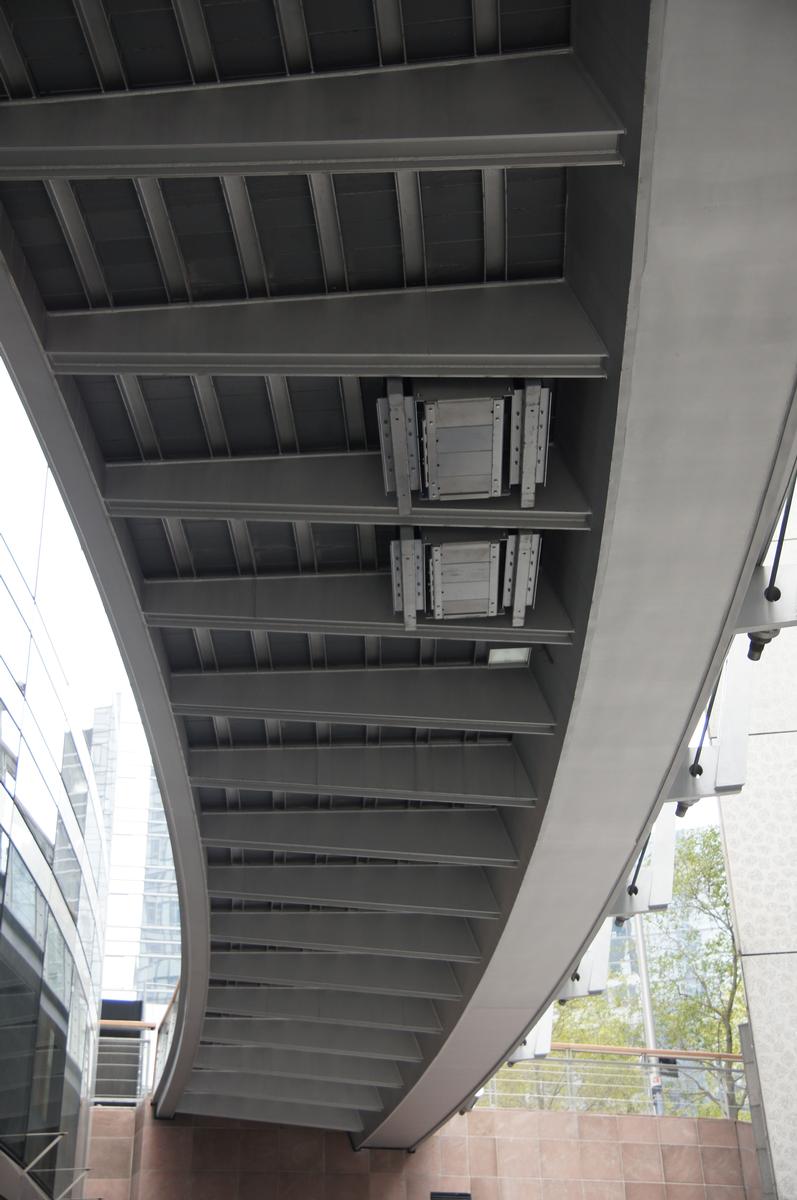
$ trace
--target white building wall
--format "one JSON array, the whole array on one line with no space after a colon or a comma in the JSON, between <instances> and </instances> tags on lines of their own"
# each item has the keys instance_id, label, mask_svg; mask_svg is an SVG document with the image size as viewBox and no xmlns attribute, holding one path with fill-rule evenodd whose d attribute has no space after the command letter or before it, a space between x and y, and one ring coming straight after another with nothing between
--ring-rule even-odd
<instances>
[{"instance_id":1,"label":"white building wall","mask_svg":"<svg viewBox=\"0 0 797 1200\"><path fill-rule=\"evenodd\" d=\"M797 683L797 629L786 629L766 650L759 664L749 663L748 678L752 697L747 781L741 794L722 799L720 804L736 930L740 950L778 1200L797 1200L797 947Z\"/></svg>"}]
</instances>

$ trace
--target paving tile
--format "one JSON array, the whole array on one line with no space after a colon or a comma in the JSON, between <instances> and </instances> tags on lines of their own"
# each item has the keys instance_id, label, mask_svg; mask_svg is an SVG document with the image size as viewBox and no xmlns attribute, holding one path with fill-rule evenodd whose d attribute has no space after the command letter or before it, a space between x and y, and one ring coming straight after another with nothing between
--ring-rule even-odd
<instances>
[{"instance_id":1,"label":"paving tile","mask_svg":"<svg viewBox=\"0 0 797 1200\"><path fill-rule=\"evenodd\" d=\"M557 1141L540 1140L540 1172L543 1179L564 1180L580 1180L580 1144L576 1141L561 1140Z\"/></svg>"},{"instance_id":2,"label":"paving tile","mask_svg":"<svg viewBox=\"0 0 797 1200\"><path fill-rule=\"evenodd\" d=\"M238 1185L237 1200L277 1200L278 1192L278 1174L270 1173L242 1171L238 1176Z\"/></svg>"},{"instance_id":3,"label":"paving tile","mask_svg":"<svg viewBox=\"0 0 797 1200\"><path fill-rule=\"evenodd\" d=\"M438 1175L428 1176L417 1174L405 1176L407 1200L430 1200L430 1196L433 1191L452 1192L469 1192L469 1176L444 1176Z\"/></svg>"},{"instance_id":4,"label":"paving tile","mask_svg":"<svg viewBox=\"0 0 797 1200\"><path fill-rule=\"evenodd\" d=\"M515 1178L539 1177L541 1172L539 1143L535 1140L515 1138L496 1138L497 1151L498 1173L500 1177Z\"/></svg>"},{"instance_id":5,"label":"paving tile","mask_svg":"<svg viewBox=\"0 0 797 1200\"><path fill-rule=\"evenodd\" d=\"M278 1177L278 1185L277 1200L324 1200L325 1176L321 1174L294 1171L286 1173L280 1173Z\"/></svg>"},{"instance_id":6,"label":"paving tile","mask_svg":"<svg viewBox=\"0 0 797 1200\"><path fill-rule=\"evenodd\" d=\"M403 1173L408 1155L405 1151L396 1149L375 1149L370 1151L370 1173Z\"/></svg>"},{"instance_id":7,"label":"paving tile","mask_svg":"<svg viewBox=\"0 0 797 1200\"><path fill-rule=\"evenodd\" d=\"M332 1131L324 1133L324 1161L326 1174L367 1174L370 1166L370 1152L366 1149L355 1151L347 1134ZM245 1151L242 1151L242 1162L245 1161Z\"/></svg>"},{"instance_id":8,"label":"paving tile","mask_svg":"<svg viewBox=\"0 0 797 1200\"><path fill-rule=\"evenodd\" d=\"M580 1173L583 1180L602 1180L611 1181L624 1179L619 1144L614 1142L584 1141L579 1143L580 1165Z\"/></svg>"},{"instance_id":9,"label":"paving tile","mask_svg":"<svg viewBox=\"0 0 797 1200\"><path fill-rule=\"evenodd\" d=\"M497 1177L475 1177L471 1176L470 1187L472 1200L501 1200L500 1191L500 1183Z\"/></svg>"},{"instance_id":10,"label":"paving tile","mask_svg":"<svg viewBox=\"0 0 797 1200\"><path fill-rule=\"evenodd\" d=\"M280 1173L294 1171L310 1174L322 1174L324 1170L324 1136L321 1130L283 1127L279 1129L278 1148Z\"/></svg>"},{"instance_id":11,"label":"paving tile","mask_svg":"<svg viewBox=\"0 0 797 1200\"><path fill-rule=\"evenodd\" d=\"M236 1196L239 1190L238 1183L238 1173L231 1171L205 1171L197 1173L193 1171L189 1176L189 1193L192 1200L230 1200L231 1195Z\"/></svg>"},{"instance_id":12,"label":"paving tile","mask_svg":"<svg viewBox=\"0 0 797 1200\"><path fill-rule=\"evenodd\" d=\"M220 1128L195 1128L193 1132L191 1166L192 1172L211 1171L238 1171L240 1162L242 1132L236 1129Z\"/></svg>"},{"instance_id":13,"label":"paving tile","mask_svg":"<svg viewBox=\"0 0 797 1200\"><path fill-rule=\"evenodd\" d=\"M700 1118L698 1122L698 1137L701 1145L735 1147L739 1146L736 1130L736 1122L724 1119Z\"/></svg>"},{"instance_id":14,"label":"paving tile","mask_svg":"<svg viewBox=\"0 0 797 1200\"><path fill-rule=\"evenodd\" d=\"M621 1147L623 1171L626 1181L639 1182L654 1182L663 1179L660 1150L658 1145L643 1142L631 1143L623 1142Z\"/></svg>"},{"instance_id":15,"label":"paving tile","mask_svg":"<svg viewBox=\"0 0 797 1200\"><path fill-rule=\"evenodd\" d=\"M105 1179L88 1176L84 1182L84 1200L129 1200L131 1182L130 1178Z\"/></svg>"},{"instance_id":16,"label":"paving tile","mask_svg":"<svg viewBox=\"0 0 797 1200\"><path fill-rule=\"evenodd\" d=\"M271 1174L277 1173L279 1160L278 1150L279 1140L278 1128L265 1126L258 1130L242 1130L240 1134L239 1164L240 1170L252 1173Z\"/></svg>"},{"instance_id":17,"label":"paving tile","mask_svg":"<svg viewBox=\"0 0 797 1200\"><path fill-rule=\"evenodd\" d=\"M470 1175L468 1144L468 1137L461 1135L453 1135L451 1136L442 1136L437 1139L439 1146L441 1173L448 1175Z\"/></svg>"},{"instance_id":18,"label":"paving tile","mask_svg":"<svg viewBox=\"0 0 797 1200\"><path fill-rule=\"evenodd\" d=\"M538 1114L538 1134L541 1139L551 1140L556 1139L576 1139L578 1135L578 1118L577 1113L549 1111L543 1111Z\"/></svg>"},{"instance_id":19,"label":"paving tile","mask_svg":"<svg viewBox=\"0 0 797 1200\"><path fill-rule=\"evenodd\" d=\"M537 1138L539 1129L539 1115L536 1111L516 1110L497 1110L495 1114L495 1131L497 1136L512 1137L526 1137Z\"/></svg>"},{"instance_id":20,"label":"paving tile","mask_svg":"<svg viewBox=\"0 0 797 1200\"><path fill-rule=\"evenodd\" d=\"M504 1178L499 1181L500 1195L500 1200L542 1200L542 1185L540 1180L516 1178Z\"/></svg>"},{"instance_id":21,"label":"paving tile","mask_svg":"<svg viewBox=\"0 0 797 1200\"><path fill-rule=\"evenodd\" d=\"M619 1141L624 1142L635 1142L656 1143L660 1140L658 1128L659 1118L645 1115L619 1115L617 1119Z\"/></svg>"},{"instance_id":22,"label":"paving tile","mask_svg":"<svg viewBox=\"0 0 797 1200\"><path fill-rule=\"evenodd\" d=\"M702 1183L683 1184L675 1183L668 1183L666 1186L666 1200L706 1200L706 1190Z\"/></svg>"},{"instance_id":23,"label":"paving tile","mask_svg":"<svg viewBox=\"0 0 797 1200\"><path fill-rule=\"evenodd\" d=\"M145 1125L137 1137L140 1147L140 1170L190 1170L194 1132L192 1127L175 1125L165 1122L152 1122Z\"/></svg>"},{"instance_id":24,"label":"paving tile","mask_svg":"<svg viewBox=\"0 0 797 1200\"><path fill-rule=\"evenodd\" d=\"M439 1137L443 1136L456 1135L467 1136L468 1130L468 1113L455 1113L446 1124L441 1127L434 1136Z\"/></svg>"},{"instance_id":25,"label":"paving tile","mask_svg":"<svg viewBox=\"0 0 797 1200\"><path fill-rule=\"evenodd\" d=\"M704 1180L706 1184L742 1185L742 1175L740 1158L738 1149L721 1146L701 1146L701 1152Z\"/></svg>"},{"instance_id":26,"label":"paving tile","mask_svg":"<svg viewBox=\"0 0 797 1200\"><path fill-rule=\"evenodd\" d=\"M578 1119L578 1135L581 1140L598 1140L609 1141L618 1139L617 1117L611 1115L593 1114L579 1114Z\"/></svg>"},{"instance_id":27,"label":"paving tile","mask_svg":"<svg viewBox=\"0 0 797 1200\"><path fill-rule=\"evenodd\" d=\"M112 1136L133 1138L135 1129L135 1110L131 1108L121 1108L94 1106L91 1110L90 1136L94 1138Z\"/></svg>"},{"instance_id":28,"label":"paving tile","mask_svg":"<svg viewBox=\"0 0 797 1200\"><path fill-rule=\"evenodd\" d=\"M468 1131L470 1136L492 1136L495 1132L495 1110L485 1109L473 1109L467 1115Z\"/></svg>"},{"instance_id":29,"label":"paving tile","mask_svg":"<svg viewBox=\"0 0 797 1200\"><path fill-rule=\"evenodd\" d=\"M703 1174L699 1147L695 1145L662 1145L661 1149L664 1178L666 1182L681 1183L703 1183Z\"/></svg>"},{"instance_id":30,"label":"paving tile","mask_svg":"<svg viewBox=\"0 0 797 1200\"><path fill-rule=\"evenodd\" d=\"M139 1173L137 1193L138 1200L191 1200L190 1183L189 1173L184 1171L166 1171L144 1170Z\"/></svg>"},{"instance_id":31,"label":"paving tile","mask_svg":"<svg viewBox=\"0 0 797 1200\"><path fill-rule=\"evenodd\" d=\"M627 1182L625 1186L626 1196L625 1200L666 1200L664 1184L655 1182Z\"/></svg>"},{"instance_id":32,"label":"paving tile","mask_svg":"<svg viewBox=\"0 0 797 1200\"><path fill-rule=\"evenodd\" d=\"M580 1181L568 1180L557 1180L549 1179L542 1181L542 1200L581 1200L588 1195Z\"/></svg>"},{"instance_id":33,"label":"paving tile","mask_svg":"<svg viewBox=\"0 0 797 1200\"><path fill-rule=\"evenodd\" d=\"M403 1175L396 1173L384 1173L378 1174L370 1173L369 1178L369 1200L406 1200L406 1183Z\"/></svg>"},{"instance_id":34,"label":"paving tile","mask_svg":"<svg viewBox=\"0 0 797 1200\"><path fill-rule=\"evenodd\" d=\"M691 1118L675 1117L660 1117L658 1121L659 1140L663 1144L697 1144L698 1138L697 1121Z\"/></svg>"},{"instance_id":35,"label":"paving tile","mask_svg":"<svg viewBox=\"0 0 797 1200\"><path fill-rule=\"evenodd\" d=\"M369 1180L367 1174L352 1175L340 1174L327 1174L324 1178L324 1200L369 1200Z\"/></svg>"},{"instance_id":36,"label":"paving tile","mask_svg":"<svg viewBox=\"0 0 797 1200\"><path fill-rule=\"evenodd\" d=\"M625 1200L625 1184L617 1181L589 1181L583 1183L584 1195L584 1200Z\"/></svg>"},{"instance_id":37,"label":"paving tile","mask_svg":"<svg viewBox=\"0 0 797 1200\"><path fill-rule=\"evenodd\" d=\"M498 1174L496 1142L495 1137L485 1137L478 1136L469 1138L468 1148L470 1165L470 1176L494 1176Z\"/></svg>"},{"instance_id":38,"label":"paving tile","mask_svg":"<svg viewBox=\"0 0 797 1200\"><path fill-rule=\"evenodd\" d=\"M441 1172L440 1139L430 1138L420 1144L414 1152L405 1156L405 1165L404 1170L407 1175L439 1175Z\"/></svg>"},{"instance_id":39,"label":"paving tile","mask_svg":"<svg viewBox=\"0 0 797 1200\"><path fill-rule=\"evenodd\" d=\"M92 1173L102 1178L109 1179L121 1178L130 1179L132 1166L133 1137L125 1137L100 1137L92 1138L89 1144L88 1163Z\"/></svg>"}]
</instances>

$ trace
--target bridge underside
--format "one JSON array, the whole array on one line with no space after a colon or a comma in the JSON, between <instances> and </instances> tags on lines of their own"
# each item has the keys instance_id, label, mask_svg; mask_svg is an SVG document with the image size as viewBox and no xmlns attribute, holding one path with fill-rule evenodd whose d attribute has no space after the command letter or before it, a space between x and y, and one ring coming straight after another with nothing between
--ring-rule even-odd
<instances>
[{"instance_id":1,"label":"bridge underside","mask_svg":"<svg viewBox=\"0 0 797 1200\"><path fill-rule=\"evenodd\" d=\"M164 797L181 892L183 970L174 1041L155 1096L160 1116L182 1110L348 1130L358 1145L411 1146L442 1121L498 1064L548 1002L590 936L667 789L692 722L718 671L755 559L771 528L794 461L795 179L785 171L795 105L793 13L779 0L710 3L579 0L554 7L480 0L440 8L407 0L142 5L60 0L41 21L0 11L0 73L8 98L0 107L0 338L7 361L74 516L131 673Z\"/></svg>"}]
</instances>

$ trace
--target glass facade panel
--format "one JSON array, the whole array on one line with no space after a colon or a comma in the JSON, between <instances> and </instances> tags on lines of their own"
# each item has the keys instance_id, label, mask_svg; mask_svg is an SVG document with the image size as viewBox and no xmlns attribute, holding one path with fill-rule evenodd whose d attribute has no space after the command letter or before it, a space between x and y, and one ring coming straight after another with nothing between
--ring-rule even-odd
<instances>
[{"instance_id":1,"label":"glass facade panel","mask_svg":"<svg viewBox=\"0 0 797 1200\"><path fill-rule=\"evenodd\" d=\"M7 1085L0 1090L0 1140L16 1157L23 1158L33 1077L44 952L46 910L43 897L17 851L12 847L7 858L3 907L0 916L0 970L2 981L0 993L0 1074Z\"/></svg>"},{"instance_id":2,"label":"glass facade panel","mask_svg":"<svg viewBox=\"0 0 797 1200\"><path fill-rule=\"evenodd\" d=\"M0 656L17 685L24 685L26 680L31 639L29 630L5 584L0 579L0 627L2 634L0 641Z\"/></svg>"},{"instance_id":3,"label":"glass facade panel","mask_svg":"<svg viewBox=\"0 0 797 1200\"><path fill-rule=\"evenodd\" d=\"M96 929L94 916L88 899L85 879L82 879L81 885L77 924L79 935L87 957L90 961Z\"/></svg>"},{"instance_id":4,"label":"glass facade panel","mask_svg":"<svg viewBox=\"0 0 797 1200\"><path fill-rule=\"evenodd\" d=\"M161 798L151 767L146 743L132 696L120 695L113 706L96 710L91 739L92 759L106 819L111 851L102 993L106 999L143 1001L150 1018L156 1019L170 1000L180 975L180 918L172 851Z\"/></svg>"},{"instance_id":5,"label":"glass facade panel","mask_svg":"<svg viewBox=\"0 0 797 1200\"><path fill-rule=\"evenodd\" d=\"M74 919L78 919L82 879L79 863L61 817L58 816L56 838L53 862L53 872Z\"/></svg>"},{"instance_id":6,"label":"glass facade panel","mask_svg":"<svg viewBox=\"0 0 797 1200\"><path fill-rule=\"evenodd\" d=\"M15 799L48 862L52 863L58 822L58 810L56 802L49 790L26 742L22 741L17 772Z\"/></svg>"},{"instance_id":7,"label":"glass facade panel","mask_svg":"<svg viewBox=\"0 0 797 1200\"><path fill-rule=\"evenodd\" d=\"M16 779L20 747L20 730L0 698L0 783L13 798L15 793Z\"/></svg>"},{"instance_id":8,"label":"glass facade panel","mask_svg":"<svg viewBox=\"0 0 797 1200\"><path fill-rule=\"evenodd\" d=\"M25 694L27 704L54 763L60 767L63 755L64 738L67 727L66 717L51 680L36 646L32 644Z\"/></svg>"},{"instance_id":9,"label":"glass facade panel","mask_svg":"<svg viewBox=\"0 0 797 1200\"><path fill-rule=\"evenodd\" d=\"M67 732L64 737L61 772L63 781L79 826L85 832L87 809L89 804L88 785L75 742L70 732Z\"/></svg>"},{"instance_id":10,"label":"glass facade panel","mask_svg":"<svg viewBox=\"0 0 797 1200\"><path fill-rule=\"evenodd\" d=\"M65 1008L68 1008L72 982L72 960L67 949L66 942L51 913L48 920L44 965L44 981L53 994Z\"/></svg>"},{"instance_id":11,"label":"glass facade panel","mask_svg":"<svg viewBox=\"0 0 797 1200\"><path fill-rule=\"evenodd\" d=\"M47 1139L37 1135L62 1131L64 1136L33 1169L38 1182L51 1194L64 1171L74 1162L80 1134L81 1118L91 1078L95 1039L91 1014L96 1011L96 999L89 1006L64 934L27 866L4 830L0 829L0 1146L23 1163L28 1163L42 1151ZM99 941L95 936L89 956L99 965Z\"/></svg>"},{"instance_id":12,"label":"glass facade panel","mask_svg":"<svg viewBox=\"0 0 797 1200\"><path fill-rule=\"evenodd\" d=\"M43 950L46 932L46 907L43 895L35 883L33 877L16 849L12 846L10 851L8 872L6 879L4 897L4 911L14 918L19 927L35 945Z\"/></svg>"},{"instance_id":13,"label":"glass facade panel","mask_svg":"<svg viewBox=\"0 0 797 1200\"><path fill-rule=\"evenodd\" d=\"M89 805L87 812L85 831L85 843L92 872L99 894L102 899L104 887L103 852L103 841L102 836L93 805Z\"/></svg>"},{"instance_id":14,"label":"glass facade panel","mask_svg":"<svg viewBox=\"0 0 797 1200\"><path fill-rule=\"evenodd\" d=\"M75 589L75 580L89 576L72 527L23 410L0 366L0 757L0 911L0 1149L26 1166L39 1156L53 1133L61 1137L31 1172L48 1195L59 1195L85 1163L89 1096L95 1059L103 935L100 913L107 872L107 852L89 751L80 726L89 723L94 697L85 718L75 718L60 659L63 652L71 668L90 668L94 655L102 665L115 650L109 628L95 630L101 601Z\"/></svg>"}]
</instances>

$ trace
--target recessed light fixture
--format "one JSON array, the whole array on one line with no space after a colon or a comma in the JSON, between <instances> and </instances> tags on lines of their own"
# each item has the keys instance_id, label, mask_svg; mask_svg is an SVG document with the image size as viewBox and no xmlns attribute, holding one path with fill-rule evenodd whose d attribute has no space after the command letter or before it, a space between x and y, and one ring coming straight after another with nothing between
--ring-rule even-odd
<instances>
[{"instance_id":1,"label":"recessed light fixture","mask_svg":"<svg viewBox=\"0 0 797 1200\"><path fill-rule=\"evenodd\" d=\"M526 646L518 646L516 647L503 647L493 648L489 650L488 659L488 665L523 664L528 664L530 660L530 647Z\"/></svg>"}]
</instances>

